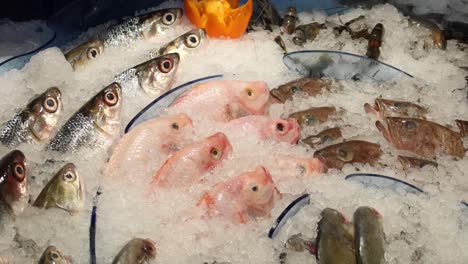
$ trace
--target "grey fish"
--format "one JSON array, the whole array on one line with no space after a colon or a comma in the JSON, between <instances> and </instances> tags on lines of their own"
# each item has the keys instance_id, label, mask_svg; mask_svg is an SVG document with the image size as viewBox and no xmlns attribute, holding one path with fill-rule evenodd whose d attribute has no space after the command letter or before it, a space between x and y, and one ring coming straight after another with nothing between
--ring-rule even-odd
<instances>
[{"instance_id":1,"label":"grey fish","mask_svg":"<svg viewBox=\"0 0 468 264\"><path fill-rule=\"evenodd\" d=\"M127 45L136 40L145 40L152 39L161 34L180 22L183 11L179 8L171 8L169 9L163 9L150 12L125 20L121 23L114 26L102 34L74 48L66 53L65 56L74 69L85 65L91 61L100 57L104 52L106 48L116 46Z\"/></svg>"},{"instance_id":2,"label":"grey fish","mask_svg":"<svg viewBox=\"0 0 468 264\"><path fill-rule=\"evenodd\" d=\"M70 258L66 256L65 256L54 246L48 246L44 252L43 253L38 263L39 264L71 264L72 262Z\"/></svg>"},{"instance_id":3,"label":"grey fish","mask_svg":"<svg viewBox=\"0 0 468 264\"><path fill-rule=\"evenodd\" d=\"M121 85L123 93L136 93L141 90L148 94L155 95L160 95L167 91L174 77L178 67L180 56L176 53L171 53L169 54L163 55L147 61L123 72L114 77L114 81L119 83Z\"/></svg>"},{"instance_id":4,"label":"grey fish","mask_svg":"<svg viewBox=\"0 0 468 264\"><path fill-rule=\"evenodd\" d=\"M353 217L355 234L356 254L356 258L357 264L381 264L385 263L385 236L382 223L382 216L373 208L363 206L358 208L355 212Z\"/></svg>"},{"instance_id":5,"label":"grey fish","mask_svg":"<svg viewBox=\"0 0 468 264\"><path fill-rule=\"evenodd\" d=\"M33 142L44 143L50 140L55 134L57 125L62 109L61 93L59 89L54 87L48 89L43 93L33 98L21 112L16 115L4 125L3 129L0 134L0 142L10 147L19 145L21 143L28 143Z\"/></svg>"},{"instance_id":6,"label":"grey fish","mask_svg":"<svg viewBox=\"0 0 468 264\"><path fill-rule=\"evenodd\" d=\"M114 82L106 87L102 90L83 106L65 123L46 148L49 150L62 152L73 151L83 147L97 147L106 145L120 135L121 127L120 121L122 100L121 91L121 86Z\"/></svg>"},{"instance_id":7,"label":"grey fish","mask_svg":"<svg viewBox=\"0 0 468 264\"><path fill-rule=\"evenodd\" d=\"M156 247L154 242L148 239L135 238L129 241L120 251L111 264L141 264L153 259L156 257Z\"/></svg>"},{"instance_id":8,"label":"grey fish","mask_svg":"<svg viewBox=\"0 0 468 264\"><path fill-rule=\"evenodd\" d=\"M202 46L206 39L206 31L203 29L194 29L183 34L172 41L168 43L159 49L150 52L150 57L152 58L166 54L173 53L178 53L181 59L188 54L189 54L198 48Z\"/></svg>"}]
</instances>

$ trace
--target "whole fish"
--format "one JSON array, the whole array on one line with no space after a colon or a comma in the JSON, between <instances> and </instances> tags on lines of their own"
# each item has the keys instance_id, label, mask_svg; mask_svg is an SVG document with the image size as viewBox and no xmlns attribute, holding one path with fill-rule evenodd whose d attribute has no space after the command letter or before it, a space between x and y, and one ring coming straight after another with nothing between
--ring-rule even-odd
<instances>
[{"instance_id":1,"label":"whole fish","mask_svg":"<svg viewBox=\"0 0 468 264\"><path fill-rule=\"evenodd\" d=\"M106 48L122 45L127 45L134 41L141 40L147 40L152 39L161 34L180 22L183 11L179 8L172 8L168 9L163 9L150 12L125 20L121 23L114 26L105 32L74 48L66 53L65 57L75 70L100 57L104 52Z\"/></svg>"},{"instance_id":2,"label":"whole fish","mask_svg":"<svg viewBox=\"0 0 468 264\"><path fill-rule=\"evenodd\" d=\"M438 167L438 164L435 162L427 160L411 157L398 155L400 156L397 157L400 162L402 165L404 170L415 168L419 169L429 165L430 166Z\"/></svg>"},{"instance_id":3,"label":"whole fish","mask_svg":"<svg viewBox=\"0 0 468 264\"><path fill-rule=\"evenodd\" d=\"M327 121L331 115L336 114L336 108L332 106L330 107L315 107L305 110L293 113L294 114L289 115L289 118L296 118L298 121L301 127L306 126L312 126L317 125L323 123Z\"/></svg>"},{"instance_id":4,"label":"whole fish","mask_svg":"<svg viewBox=\"0 0 468 264\"><path fill-rule=\"evenodd\" d=\"M83 206L85 197L85 193L83 180L80 176L74 164L68 163L61 168L43 189L35 201L33 205L37 207L46 209L56 207L71 212L79 211Z\"/></svg>"},{"instance_id":5,"label":"whole fish","mask_svg":"<svg viewBox=\"0 0 468 264\"><path fill-rule=\"evenodd\" d=\"M179 62L179 55L176 53L172 53L163 55L147 61L129 69L115 76L113 80L121 85L123 93L132 94L138 93L138 91L143 91L148 94L155 96L158 96L166 92L171 84L177 70Z\"/></svg>"},{"instance_id":6,"label":"whole fish","mask_svg":"<svg viewBox=\"0 0 468 264\"><path fill-rule=\"evenodd\" d=\"M183 58L197 49L203 46L206 39L206 31L203 29L195 29L185 33L177 38L158 49L150 52L150 57L152 58L166 54L173 53L178 53L182 59Z\"/></svg>"},{"instance_id":7,"label":"whole fish","mask_svg":"<svg viewBox=\"0 0 468 264\"><path fill-rule=\"evenodd\" d=\"M433 158L439 152L462 158L464 156L465 150L463 144L462 137L457 133L448 128L430 121L411 118L387 117L386 119L387 129L380 120L376 122L376 126L388 142L392 143L396 148L409 151L410 151L423 157Z\"/></svg>"},{"instance_id":8,"label":"whole fish","mask_svg":"<svg viewBox=\"0 0 468 264\"><path fill-rule=\"evenodd\" d=\"M288 100L292 99L294 95L304 96L317 96L323 92L323 90L328 90L330 86L330 82L319 78L304 77L287 83L280 86L271 90L270 93L271 98L281 103L284 103Z\"/></svg>"},{"instance_id":9,"label":"whole fish","mask_svg":"<svg viewBox=\"0 0 468 264\"><path fill-rule=\"evenodd\" d=\"M368 42L368 46L366 56L375 60L379 60L378 59L380 55L380 48L382 44L382 40L384 32L384 28L382 24L378 23L373 29L370 34Z\"/></svg>"},{"instance_id":10,"label":"whole fish","mask_svg":"<svg viewBox=\"0 0 468 264\"><path fill-rule=\"evenodd\" d=\"M118 83L113 83L102 90L76 112L62 127L57 134L51 141L47 147L47 149L60 152L75 151L82 147L95 147L105 145L120 135L121 126L120 122L122 100L121 87Z\"/></svg>"},{"instance_id":11,"label":"whole fish","mask_svg":"<svg viewBox=\"0 0 468 264\"><path fill-rule=\"evenodd\" d=\"M342 169L344 165L348 164L357 163L366 163L374 165L380 157L382 153L380 145L364 141L356 140L352 140L328 146L319 150L315 151L314 158L318 158L322 162L326 168L330 169L333 168L338 169Z\"/></svg>"},{"instance_id":12,"label":"whole fish","mask_svg":"<svg viewBox=\"0 0 468 264\"><path fill-rule=\"evenodd\" d=\"M375 113L379 118L383 120L387 117L407 117L414 118L425 119L426 115L428 112L426 108L417 104L411 102L390 100L386 99L381 99L375 99L374 107L367 103L364 106L366 113Z\"/></svg>"},{"instance_id":13,"label":"whole fish","mask_svg":"<svg viewBox=\"0 0 468 264\"><path fill-rule=\"evenodd\" d=\"M18 150L13 150L2 158L0 161L0 202L3 202L6 206L9 212L16 215L22 212L27 204L28 198L27 174L26 158L22 152Z\"/></svg>"},{"instance_id":14,"label":"whole fish","mask_svg":"<svg viewBox=\"0 0 468 264\"><path fill-rule=\"evenodd\" d=\"M284 119L275 119L267 116L255 115L251 115L232 120L225 125L226 131L242 131L242 135L247 135L258 138L260 140L270 140L278 142L286 142L292 144L296 144L300 136L300 128L296 120L292 118Z\"/></svg>"},{"instance_id":15,"label":"whole fish","mask_svg":"<svg viewBox=\"0 0 468 264\"><path fill-rule=\"evenodd\" d=\"M354 236L352 230L352 226L344 216L339 212L330 208L326 208L321 213L321 219L318 224L317 230L316 247L316 257L320 264L356 264Z\"/></svg>"},{"instance_id":16,"label":"whole fish","mask_svg":"<svg viewBox=\"0 0 468 264\"><path fill-rule=\"evenodd\" d=\"M353 218L355 235L356 255L356 260L357 264L381 264L385 263L385 236L382 221L382 215L373 208L362 206L355 211Z\"/></svg>"},{"instance_id":17,"label":"whole fish","mask_svg":"<svg viewBox=\"0 0 468 264\"><path fill-rule=\"evenodd\" d=\"M148 239L134 238L127 243L120 251L117 255L112 262L112 264L143 264L155 259L157 254L156 243Z\"/></svg>"},{"instance_id":18,"label":"whole fish","mask_svg":"<svg viewBox=\"0 0 468 264\"><path fill-rule=\"evenodd\" d=\"M208 120L221 122L225 122L234 119L248 115L261 115L265 114L269 95L269 90L265 82L261 81L216 80L195 85L189 90L177 98L167 110L169 114L184 113L188 114L194 121L203 121L204 124Z\"/></svg>"},{"instance_id":19,"label":"whole fish","mask_svg":"<svg viewBox=\"0 0 468 264\"><path fill-rule=\"evenodd\" d=\"M269 166L270 170L279 171L280 174L294 176L294 175L301 176L315 176L326 171L326 168L323 163L319 159L315 158L306 158L287 155L275 155L273 164Z\"/></svg>"},{"instance_id":20,"label":"whole fish","mask_svg":"<svg viewBox=\"0 0 468 264\"><path fill-rule=\"evenodd\" d=\"M460 133L461 136L464 137L468 136L468 121L462 120L456 119L458 120L455 120L458 127L459 127Z\"/></svg>"},{"instance_id":21,"label":"whole fish","mask_svg":"<svg viewBox=\"0 0 468 264\"><path fill-rule=\"evenodd\" d=\"M152 187L158 186L163 187L182 187L201 180L205 174L217 166L230 155L232 151L232 147L227 137L222 133L218 132L204 139L192 143L186 146L169 157L156 173L153 178Z\"/></svg>"},{"instance_id":22,"label":"whole fish","mask_svg":"<svg viewBox=\"0 0 468 264\"><path fill-rule=\"evenodd\" d=\"M54 246L48 246L44 252L43 253L38 263L39 264L70 264L72 263L71 259L67 256L65 256Z\"/></svg>"},{"instance_id":23,"label":"whole fish","mask_svg":"<svg viewBox=\"0 0 468 264\"><path fill-rule=\"evenodd\" d=\"M259 217L271 217L270 212L274 205L275 197L275 193L279 193L276 189L275 185L269 172L263 166L258 166L252 171L246 172L215 185L210 191L206 192L196 206L201 206L206 207L209 218L210 217L220 216L228 219L235 223L245 223L254 218Z\"/></svg>"},{"instance_id":24,"label":"whole fish","mask_svg":"<svg viewBox=\"0 0 468 264\"><path fill-rule=\"evenodd\" d=\"M326 29L326 25L322 24L316 22L312 23L298 26L295 31L295 35L293 38L294 45L295 44L299 46L303 46L309 39L309 41L313 41L317 36L320 33L321 29Z\"/></svg>"},{"instance_id":25,"label":"whole fish","mask_svg":"<svg viewBox=\"0 0 468 264\"><path fill-rule=\"evenodd\" d=\"M140 168L145 168L152 159L153 155L163 155L167 156L178 151L192 134L193 128L191 119L186 114L178 114L178 115L154 118L146 121L140 124L123 136L118 142L112 153L106 168L111 173L129 168L129 171L134 171Z\"/></svg>"},{"instance_id":26,"label":"whole fish","mask_svg":"<svg viewBox=\"0 0 468 264\"><path fill-rule=\"evenodd\" d=\"M335 128L330 128L322 131L318 134L309 136L303 139L302 142L312 147L316 147L322 144L329 143L333 142L343 137L341 131L342 130L338 127L333 127Z\"/></svg>"},{"instance_id":27,"label":"whole fish","mask_svg":"<svg viewBox=\"0 0 468 264\"><path fill-rule=\"evenodd\" d=\"M49 141L55 134L57 125L62 109L61 93L59 89L54 87L48 89L43 93L33 98L22 111L5 124L0 134L0 141L7 146L16 146L21 143L28 142L33 142L44 143Z\"/></svg>"},{"instance_id":28,"label":"whole fish","mask_svg":"<svg viewBox=\"0 0 468 264\"><path fill-rule=\"evenodd\" d=\"M295 31L297 18L297 12L295 7L294 6L290 6L287 11L283 19L281 29L282 27L282 31L287 33L291 35Z\"/></svg>"}]
</instances>

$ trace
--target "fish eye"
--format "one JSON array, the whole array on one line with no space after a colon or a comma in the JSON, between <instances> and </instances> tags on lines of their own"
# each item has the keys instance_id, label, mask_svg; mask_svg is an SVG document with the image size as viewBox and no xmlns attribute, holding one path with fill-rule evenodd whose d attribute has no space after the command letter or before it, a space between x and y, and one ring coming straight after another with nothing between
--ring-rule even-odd
<instances>
[{"instance_id":1,"label":"fish eye","mask_svg":"<svg viewBox=\"0 0 468 264\"><path fill-rule=\"evenodd\" d=\"M109 106L115 106L117 104L118 100L118 98L114 91L109 91L105 93L104 98L104 102Z\"/></svg>"},{"instance_id":2,"label":"fish eye","mask_svg":"<svg viewBox=\"0 0 468 264\"><path fill-rule=\"evenodd\" d=\"M399 108L402 106L401 102L394 102L394 107Z\"/></svg>"},{"instance_id":3,"label":"fish eye","mask_svg":"<svg viewBox=\"0 0 468 264\"><path fill-rule=\"evenodd\" d=\"M162 20L163 24L168 25L170 25L174 23L175 21L175 16L171 13L165 13L163 16Z\"/></svg>"},{"instance_id":4,"label":"fish eye","mask_svg":"<svg viewBox=\"0 0 468 264\"><path fill-rule=\"evenodd\" d=\"M95 59L98 55L99 53L97 49L95 48L89 48L87 52L87 55L88 59Z\"/></svg>"},{"instance_id":5,"label":"fish eye","mask_svg":"<svg viewBox=\"0 0 468 264\"><path fill-rule=\"evenodd\" d=\"M71 172L67 172L63 175L63 179L68 182L74 181L76 179L76 175Z\"/></svg>"},{"instance_id":6,"label":"fish eye","mask_svg":"<svg viewBox=\"0 0 468 264\"><path fill-rule=\"evenodd\" d=\"M283 131L284 129L284 125L282 123L278 123L276 126L276 129L280 131Z\"/></svg>"},{"instance_id":7,"label":"fish eye","mask_svg":"<svg viewBox=\"0 0 468 264\"><path fill-rule=\"evenodd\" d=\"M14 166L13 173L16 179L20 180L20 181L24 179L25 175L25 169L23 165L19 163L16 163Z\"/></svg>"},{"instance_id":8,"label":"fish eye","mask_svg":"<svg viewBox=\"0 0 468 264\"><path fill-rule=\"evenodd\" d=\"M254 192L257 192L259 188L257 185L253 185L250 189Z\"/></svg>"},{"instance_id":9,"label":"fish eye","mask_svg":"<svg viewBox=\"0 0 468 264\"><path fill-rule=\"evenodd\" d=\"M158 67L161 72L166 73L170 72L173 66L173 64L172 60L168 59L165 59L159 63Z\"/></svg>"},{"instance_id":10,"label":"fish eye","mask_svg":"<svg viewBox=\"0 0 468 264\"><path fill-rule=\"evenodd\" d=\"M156 250L152 243L148 242L149 241L144 241L143 247L143 251L147 253L149 255L154 255L154 254Z\"/></svg>"},{"instance_id":11,"label":"fish eye","mask_svg":"<svg viewBox=\"0 0 468 264\"><path fill-rule=\"evenodd\" d=\"M53 260L57 260L61 258L60 257L59 253L58 253L54 251L53 250L50 254L50 258Z\"/></svg>"},{"instance_id":12,"label":"fish eye","mask_svg":"<svg viewBox=\"0 0 468 264\"><path fill-rule=\"evenodd\" d=\"M247 95L248 96L250 97L253 96L253 90L249 88L248 88L245 90Z\"/></svg>"},{"instance_id":13,"label":"fish eye","mask_svg":"<svg viewBox=\"0 0 468 264\"><path fill-rule=\"evenodd\" d=\"M415 129L416 127L416 123L412 121L405 121L404 123L404 127L409 130Z\"/></svg>"},{"instance_id":14,"label":"fish eye","mask_svg":"<svg viewBox=\"0 0 468 264\"><path fill-rule=\"evenodd\" d=\"M197 35L193 34L192 34L188 36L187 36L186 40L186 44L187 44L189 48L194 48L198 46L200 42L199 37Z\"/></svg>"},{"instance_id":15,"label":"fish eye","mask_svg":"<svg viewBox=\"0 0 468 264\"><path fill-rule=\"evenodd\" d=\"M315 116L307 115L304 117L306 122L308 125L312 125L316 123L317 120Z\"/></svg>"},{"instance_id":16,"label":"fish eye","mask_svg":"<svg viewBox=\"0 0 468 264\"><path fill-rule=\"evenodd\" d=\"M337 149L337 155L338 159L345 162L349 162L352 161L353 157L353 153L352 152L347 150L347 149L346 149L341 148Z\"/></svg>"},{"instance_id":17,"label":"fish eye","mask_svg":"<svg viewBox=\"0 0 468 264\"><path fill-rule=\"evenodd\" d=\"M179 130L179 125L176 123L172 123L171 127L176 130Z\"/></svg>"},{"instance_id":18,"label":"fish eye","mask_svg":"<svg viewBox=\"0 0 468 264\"><path fill-rule=\"evenodd\" d=\"M301 88L297 87L298 86L294 86L291 88L291 92L294 94L295 94L301 91Z\"/></svg>"},{"instance_id":19,"label":"fish eye","mask_svg":"<svg viewBox=\"0 0 468 264\"><path fill-rule=\"evenodd\" d=\"M221 155L221 151L217 148L212 148L210 152L211 156L215 159L219 159Z\"/></svg>"},{"instance_id":20,"label":"fish eye","mask_svg":"<svg viewBox=\"0 0 468 264\"><path fill-rule=\"evenodd\" d=\"M332 136L326 135L322 137L322 141L323 143L328 142L330 142L334 139L331 137Z\"/></svg>"},{"instance_id":21,"label":"fish eye","mask_svg":"<svg viewBox=\"0 0 468 264\"><path fill-rule=\"evenodd\" d=\"M49 97L44 101L43 106L44 108L47 112L52 113L56 111L58 106L57 102L54 98L50 97Z\"/></svg>"}]
</instances>

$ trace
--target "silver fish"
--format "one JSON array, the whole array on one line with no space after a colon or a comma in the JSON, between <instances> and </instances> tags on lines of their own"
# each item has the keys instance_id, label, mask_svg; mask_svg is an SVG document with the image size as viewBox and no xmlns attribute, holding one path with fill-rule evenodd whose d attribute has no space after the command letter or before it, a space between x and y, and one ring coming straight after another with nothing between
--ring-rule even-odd
<instances>
[{"instance_id":1,"label":"silver fish","mask_svg":"<svg viewBox=\"0 0 468 264\"><path fill-rule=\"evenodd\" d=\"M57 125L62 109L61 93L59 89L54 87L48 89L43 93L32 99L24 109L5 124L0 134L0 142L8 146L15 146L25 142L33 142L44 143L50 140L55 134Z\"/></svg>"},{"instance_id":2,"label":"silver fish","mask_svg":"<svg viewBox=\"0 0 468 264\"><path fill-rule=\"evenodd\" d=\"M120 135L121 127L121 107L122 103L121 86L114 82L102 90L83 106L65 123L57 134L47 146L48 150L64 152L77 150L82 147L97 147L109 144Z\"/></svg>"},{"instance_id":3,"label":"silver fish","mask_svg":"<svg viewBox=\"0 0 468 264\"><path fill-rule=\"evenodd\" d=\"M120 251L111 264L141 264L153 259L156 257L156 247L154 242L148 239L135 238L129 241Z\"/></svg>"},{"instance_id":4,"label":"silver fish","mask_svg":"<svg viewBox=\"0 0 468 264\"><path fill-rule=\"evenodd\" d=\"M206 37L206 31L203 29L195 29L190 31L189 31L178 37L174 40L168 43L159 49L151 51L150 54L151 58L170 53L178 53L180 56L182 58L196 49L202 46L205 41Z\"/></svg>"}]
</instances>

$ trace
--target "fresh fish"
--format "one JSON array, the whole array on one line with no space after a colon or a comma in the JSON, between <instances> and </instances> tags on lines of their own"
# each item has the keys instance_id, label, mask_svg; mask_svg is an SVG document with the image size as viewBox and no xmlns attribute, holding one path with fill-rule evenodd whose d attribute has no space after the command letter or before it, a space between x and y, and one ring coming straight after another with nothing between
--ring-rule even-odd
<instances>
[{"instance_id":1,"label":"fresh fish","mask_svg":"<svg viewBox=\"0 0 468 264\"><path fill-rule=\"evenodd\" d=\"M319 150L314 153L314 158L318 158L322 162L326 168L331 169L333 168L338 169L342 169L344 165L348 164L357 163L366 163L374 165L381 156L382 152L379 144L372 143L365 141L355 140L351 140L340 143L328 146Z\"/></svg>"},{"instance_id":2,"label":"fresh fish","mask_svg":"<svg viewBox=\"0 0 468 264\"><path fill-rule=\"evenodd\" d=\"M121 23L114 26L102 34L74 48L66 53L65 57L75 70L76 69L80 68L92 61L99 58L107 48L122 45L127 45L136 40L149 40L161 34L178 23L181 19L182 13L182 9L176 8L172 8L168 9L163 9L154 11L138 16L126 20Z\"/></svg>"},{"instance_id":3,"label":"fresh fish","mask_svg":"<svg viewBox=\"0 0 468 264\"><path fill-rule=\"evenodd\" d=\"M290 35L293 33L294 33L296 26L296 21L298 20L297 16L297 12L295 7L294 6L290 6L287 11L283 19L281 29L282 27L282 31L285 32Z\"/></svg>"},{"instance_id":4,"label":"fresh fish","mask_svg":"<svg viewBox=\"0 0 468 264\"><path fill-rule=\"evenodd\" d=\"M268 0L255 0L256 8L254 9L254 13L249 23L249 30L252 30L256 26L261 26L265 30L273 31L273 26L281 26L281 18L278 12L272 3Z\"/></svg>"},{"instance_id":5,"label":"fresh fish","mask_svg":"<svg viewBox=\"0 0 468 264\"><path fill-rule=\"evenodd\" d=\"M37 207L46 209L56 207L71 212L79 211L83 207L85 196L84 198L85 193L83 180L80 176L74 164L68 163L61 168L43 189L35 201L33 205Z\"/></svg>"},{"instance_id":6,"label":"fresh fish","mask_svg":"<svg viewBox=\"0 0 468 264\"><path fill-rule=\"evenodd\" d=\"M321 29L326 29L326 25L315 22L312 23L298 26L295 30L295 35L293 38L294 45L295 44L299 46L303 46L307 41L313 41L317 36L320 33Z\"/></svg>"},{"instance_id":7,"label":"fresh fish","mask_svg":"<svg viewBox=\"0 0 468 264\"><path fill-rule=\"evenodd\" d=\"M311 253L315 255L315 241L312 239L306 237L300 233L290 236L286 243L286 248L290 250L298 252L302 252L306 250Z\"/></svg>"},{"instance_id":8,"label":"fresh fish","mask_svg":"<svg viewBox=\"0 0 468 264\"><path fill-rule=\"evenodd\" d=\"M335 33L335 35L339 35L344 31L348 32L350 34L351 38L352 39L356 39L360 38L369 39L370 34L366 25L362 24L359 24L362 26L355 28L351 28L351 25L357 23L355 22L361 21L365 19L365 15L362 15L358 17L351 20L347 22L343 25L340 25L333 28L333 30Z\"/></svg>"},{"instance_id":9,"label":"fresh fish","mask_svg":"<svg viewBox=\"0 0 468 264\"><path fill-rule=\"evenodd\" d=\"M221 216L230 220L235 223L245 223L257 217L271 217L270 212L274 205L275 197L275 193L279 194L277 190L270 174L264 167L258 166L253 171L249 171L229 179L216 185L209 191L205 193L197 205L206 207L207 211L209 217Z\"/></svg>"},{"instance_id":10,"label":"fresh fish","mask_svg":"<svg viewBox=\"0 0 468 264\"><path fill-rule=\"evenodd\" d=\"M105 174L112 174L128 168L128 173L137 169L135 168L146 167L151 162L154 155L163 155L167 156L174 153L180 149L192 133L192 121L186 114L179 114L178 115L154 118L146 121L140 124L123 136L118 142L112 153L106 168L109 173Z\"/></svg>"},{"instance_id":11,"label":"fresh fish","mask_svg":"<svg viewBox=\"0 0 468 264\"><path fill-rule=\"evenodd\" d=\"M461 136L464 137L468 136L468 121L462 120L456 119L458 120L455 120L458 127L459 127L460 133Z\"/></svg>"},{"instance_id":12,"label":"fresh fish","mask_svg":"<svg viewBox=\"0 0 468 264\"><path fill-rule=\"evenodd\" d=\"M322 131L318 134L309 136L303 139L302 142L314 148L322 144L329 143L333 142L343 137L341 131L342 130L338 127L333 127L335 128L330 128Z\"/></svg>"},{"instance_id":13,"label":"fresh fish","mask_svg":"<svg viewBox=\"0 0 468 264\"><path fill-rule=\"evenodd\" d=\"M316 257L320 264L356 264L354 237L352 230L352 226L344 216L339 212L330 208L326 208L321 213L321 219L318 224L316 243Z\"/></svg>"},{"instance_id":14,"label":"fresh fish","mask_svg":"<svg viewBox=\"0 0 468 264\"><path fill-rule=\"evenodd\" d=\"M380 53L380 48L382 44L382 40L384 32L384 28L382 24L378 23L373 29L370 34L368 42L368 46L366 56L375 60L378 60Z\"/></svg>"},{"instance_id":15,"label":"fresh fish","mask_svg":"<svg viewBox=\"0 0 468 264\"><path fill-rule=\"evenodd\" d=\"M173 40L162 47L156 50L150 51L150 57L152 58L166 54L173 53L178 53L182 59L183 58L197 49L203 46L203 45L206 40L206 31L203 29L196 29L189 31Z\"/></svg>"},{"instance_id":16,"label":"fresh fish","mask_svg":"<svg viewBox=\"0 0 468 264\"><path fill-rule=\"evenodd\" d=\"M330 86L330 82L319 78L304 77L287 83L279 86L279 87L271 90L270 93L271 98L281 103L284 103L288 100L292 99L294 95L304 96L316 96L320 94L325 90L328 90Z\"/></svg>"},{"instance_id":17,"label":"fresh fish","mask_svg":"<svg viewBox=\"0 0 468 264\"><path fill-rule=\"evenodd\" d=\"M155 259L157 254L156 243L148 239L134 238L127 243L120 251L117 255L112 262L112 264L143 264Z\"/></svg>"},{"instance_id":18,"label":"fresh fish","mask_svg":"<svg viewBox=\"0 0 468 264\"><path fill-rule=\"evenodd\" d=\"M28 198L27 174L26 158L22 152L18 150L13 150L2 158L0 161L0 202L4 203L10 213L16 215L22 212L27 204Z\"/></svg>"},{"instance_id":19,"label":"fresh fish","mask_svg":"<svg viewBox=\"0 0 468 264\"><path fill-rule=\"evenodd\" d=\"M375 99L374 107L367 103L364 106L365 111L368 113L375 113L379 118L383 120L387 117L407 117L414 118L425 119L428 112L426 108L417 104L411 102L390 100L386 99Z\"/></svg>"},{"instance_id":20,"label":"fresh fish","mask_svg":"<svg viewBox=\"0 0 468 264\"><path fill-rule=\"evenodd\" d=\"M273 171L272 169L279 170L281 174L289 175L308 176L314 176L324 172L326 169L323 164L319 159L313 158L306 158L287 155L275 155L274 160L275 160L274 164L269 167Z\"/></svg>"},{"instance_id":21,"label":"fresh fish","mask_svg":"<svg viewBox=\"0 0 468 264\"><path fill-rule=\"evenodd\" d=\"M47 147L47 149L61 152L74 151L82 147L95 147L105 145L120 135L121 126L120 122L121 108L122 103L121 88L119 84L114 82L102 90L76 112L62 127L57 134L51 141Z\"/></svg>"},{"instance_id":22,"label":"fresh fish","mask_svg":"<svg viewBox=\"0 0 468 264\"><path fill-rule=\"evenodd\" d=\"M435 162L427 160L411 157L398 155L400 156L397 157L400 162L402 165L404 170L415 168L419 169L429 165L430 166L438 167L438 164Z\"/></svg>"},{"instance_id":23,"label":"fresh fish","mask_svg":"<svg viewBox=\"0 0 468 264\"><path fill-rule=\"evenodd\" d=\"M4 125L3 129L0 133L0 141L7 146L16 146L21 143L26 142L35 142L44 143L49 141L55 134L57 125L62 109L61 93L59 89L54 87L48 89L43 93L33 98L23 110Z\"/></svg>"},{"instance_id":24,"label":"fresh fish","mask_svg":"<svg viewBox=\"0 0 468 264\"><path fill-rule=\"evenodd\" d=\"M285 119L275 119L267 116L255 115L251 115L232 120L226 124L226 131L242 131L242 135L247 135L255 137L261 140L272 140L278 142L286 142L292 144L296 144L300 136L300 128L296 119L291 118Z\"/></svg>"},{"instance_id":25,"label":"fresh fish","mask_svg":"<svg viewBox=\"0 0 468 264\"><path fill-rule=\"evenodd\" d=\"M143 91L148 94L155 96L158 96L164 93L169 89L178 67L180 56L176 53L171 53L169 54L160 56L133 67L121 73L114 77L114 81L119 83L121 85L123 93L136 93L139 91Z\"/></svg>"},{"instance_id":26,"label":"fresh fish","mask_svg":"<svg viewBox=\"0 0 468 264\"><path fill-rule=\"evenodd\" d=\"M67 256L65 256L54 246L48 246L44 252L43 253L38 263L39 264L70 264L72 263L71 259Z\"/></svg>"},{"instance_id":27,"label":"fresh fish","mask_svg":"<svg viewBox=\"0 0 468 264\"><path fill-rule=\"evenodd\" d=\"M430 158L434 157L438 152L443 153L461 158L464 156L465 150L463 144L462 138L459 133L454 132L448 128L430 121L420 119L392 117L387 117L386 119L387 129L380 120L376 122L376 126L383 135L387 141L393 144L398 149L410 151L423 157Z\"/></svg>"},{"instance_id":28,"label":"fresh fish","mask_svg":"<svg viewBox=\"0 0 468 264\"><path fill-rule=\"evenodd\" d=\"M188 114L194 121L201 121L206 122L206 120L224 122L248 115L261 115L265 114L269 97L269 90L266 83L262 81L247 81L225 80L215 80L194 85L191 89L181 95L171 104L167 110L169 114L184 113Z\"/></svg>"},{"instance_id":29,"label":"fresh fish","mask_svg":"<svg viewBox=\"0 0 468 264\"><path fill-rule=\"evenodd\" d=\"M166 187L182 187L198 181L202 179L204 174L208 172L217 166L230 155L232 151L232 147L227 137L222 133L218 132L204 139L192 143L186 146L169 157L156 173L151 184L154 189L155 186Z\"/></svg>"},{"instance_id":30,"label":"fresh fish","mask_svg":"<svg viewBox=\"0 0 468 264\"><path fill-rule=\"evenodd\" d=\"M298 121L301 127L306 126L312 126L320 124L325 122L328 121L329 117L334 114L336 113L336 108L332 106L330 107L320 107L312 108L302 111L296 112L290 115L289 114L289 118L296 118Z\"/></svg>"},{"instance_id":31,"label":"fresh fish","mask_svg":"<svg viewBox=\"0 0 468 264\"><path fill-rule=\"evenodd\" d=\"M385 255L385 236L382 221L382 215L373 208L363 206L358 208L355 212L353 218L355 235L356 257L357 264L381 264L386 263L384 255Z\"/></svg>"},{"instance_id":32,"label":"fresh fish","mask_svg":"<svg viewBox=\"0 0 468 264\"><path fill-rule=\"evenodd\" d=\"M426 18L418 16L412 16L409 20L409 24L419 26L421 26L430 30L434 46L435 46L440 49L445 50L447 45L446 39L444 33L440 27L438 25L431 21Z\"/></svg>"}]
</instances>

